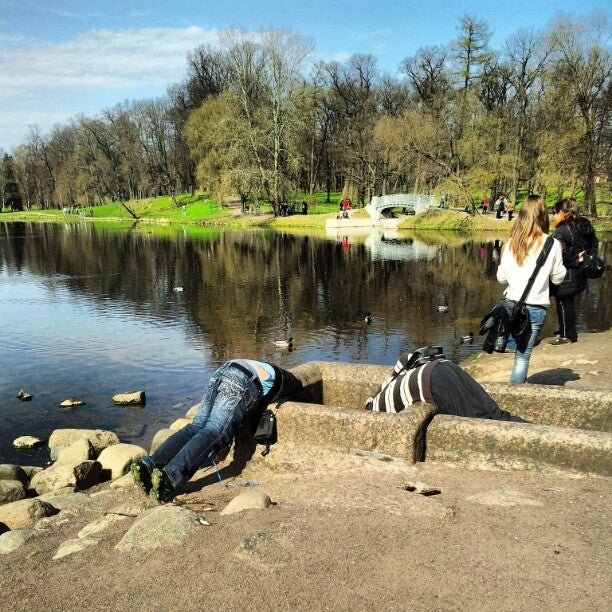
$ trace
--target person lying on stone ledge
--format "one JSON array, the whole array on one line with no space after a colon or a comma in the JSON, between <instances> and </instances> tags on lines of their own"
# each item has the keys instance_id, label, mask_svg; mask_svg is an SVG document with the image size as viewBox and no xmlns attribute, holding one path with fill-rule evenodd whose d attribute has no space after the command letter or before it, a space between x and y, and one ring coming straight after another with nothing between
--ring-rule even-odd
<instances>
[{"instance_id":1,"label":"person lying on stone ledge","mask_svg":"<svg viewBox=\"0 0 612 612\"><path fill-rule=\"evenodd\" d=\"M454 363L446 358L441 347L423 347L412 353L405 353L400 356L391 375L385 381L375 395L366 401L365 409L376 412L398 413L416 402L426 402L435 406L438 413L458 416L520 422L528 422L501 409L497 404L475 380Z\"/></svg>"},{"instance_id":2,"label":"person lying on stone ledge","mask_svg":"<svg viewBox=\"0 0 612 612\"><path fill-rule=\"evenodd\" d=\"M311 400L301 381L290 372L272 364L248 359L233 359L225 363L214 372L192 423L177 431L158 447L154 453L132 463L132 473L137 484L158 503L167 503L175 497L178 488L192 477L197 470L227 456L239 426L255 413L260 413L270 404L290 400Z\"/></svg>"}]
</instances>

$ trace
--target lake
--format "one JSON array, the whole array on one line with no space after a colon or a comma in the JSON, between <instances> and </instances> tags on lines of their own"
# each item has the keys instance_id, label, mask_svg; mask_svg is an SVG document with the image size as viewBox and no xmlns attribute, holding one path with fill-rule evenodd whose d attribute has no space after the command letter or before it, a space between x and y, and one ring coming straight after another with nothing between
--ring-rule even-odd
<instances>
[{"instance_id":1,"label":"lake","mask_svg":"<svg viewBox=\"0 0 612 612\"><path fill-rule=\"evenodd\" d=\"M240 356L272 361L288 368L309 360L342 361L393 365L399 353L429 344L442 344L447 355L458 362L481 348L482 338L477 335L479 320L502 294L502 286L494 279L502 238L463 237L459 235L382 233L302 236L266 231L226 231L202 228L106 228L88 223L60 224L0 223L0 461L42 466L49 457L46 445L37 450L15 451L10 443L21 434L47 438L55 428L98 428L114 430L122 441L147 447L156 431L181 416L201 397L211 373L226 359ZM581 300L578 318L579 331L608 330L610 283L608 275L591 283ZM115 393L144 389L148 404L142 408L114 406L111 399ZM73 411L60 408L59 403L71 395L87 402ZM274 341L293 337L293 351L275 347ZM544 330L549 335L557 325L553 306ZM35 396L31 402L22 402L15 397L21 388ZM473 330L475 344L461 344L460 338ZM605 255L610 243L603 241L600 250ZM368 311L373 315L371 325L364 321ZM437 306L448 305L448 312L439 312Z\"/></svg>"}]
</instances>

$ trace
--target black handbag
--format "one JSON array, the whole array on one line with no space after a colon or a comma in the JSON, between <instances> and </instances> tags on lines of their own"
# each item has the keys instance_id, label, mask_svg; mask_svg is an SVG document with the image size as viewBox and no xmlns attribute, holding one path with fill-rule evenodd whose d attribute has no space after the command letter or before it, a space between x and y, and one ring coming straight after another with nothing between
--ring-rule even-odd
<instances>
[{"instance_id":1,"label":"black handbag","mask_svg":"<svg viewBox=\"0 0 612 612\"><path fill-rule=\"evenodd\" d=\"M277 433L276 415L272 410L266 409L262 414L255 432L254 437L255 441L259 444L265 445L265 449L261 453L262 456L266 456L269 452L271 445L276 443L278 438Z\"/></svg>"},{"instance_id":2,"label":"black handbag","mask_svg":"<svg viewBox=\"0 0 612 612\"><path fill-rule=\"evenodd\" d=\"M594 255L588 255L582 264L581 269L587 278L592 279L596 279L601 277L605 269L605 261L601 258Z\"/></svg>"},{"instance_id":3,"label":"black handbag","mask_svg":"<svg viewBox=\"0 0 612 612\"><path fill-rule=\"evenodd\" d=\"M481 320L479 334L482 335L487 334L483 346L483 351L488 353L505 351L509 335L513 337L519 350L525 351L531 334L531 323L528 309L524 302L531 288L540 269L546 260L552 248L554 241L552 237L548 237L536 261L536 265L518 302L505 298L496 303L491 311Z\"/></svg>"}]
</instances>

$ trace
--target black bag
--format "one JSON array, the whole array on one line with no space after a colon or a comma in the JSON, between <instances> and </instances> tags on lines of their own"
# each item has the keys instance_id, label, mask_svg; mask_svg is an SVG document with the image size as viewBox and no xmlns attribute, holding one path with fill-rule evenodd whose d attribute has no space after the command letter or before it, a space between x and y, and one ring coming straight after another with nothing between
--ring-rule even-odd
<instances>
[{"instance_id":1,"label":"black bag","mask_svg":"<svg viewBox=\"0 0 612 612\"><path fill-rule=\"evenodd\" d=\"M487 333L482 350L490 354L494 351L499 352L505 352L509 336L511 333L520 351L525 351L531 334L531 324L527 307L524 302L539 270L546 260L552 248L554 241L552 237L548 237L537 259L535 267L518 302L505 298L496 303L491 311L481 320L479 332L481 336Z\"/></svg>"},{"instance_id":2,"label":"black bag","mask_svg":"<svg viewBox=\"0 0 612 612\"><path fill-rule=\"evenodd\" d=\"M488 353L497 352L505 352L509 335L511 334L520 350L525 350L531 334L531 324L528 310L525 304L504 298L496 303L492 310L481 321L479 333L482 335L487 334L483 346L483 350Z\"/></svg>"},{"instance_id":3,"label":"black bag","mask_svg":"<svg viewBox=\"0 0 612 612\"><path fill-rule=\"evenodd\" d=\"M568 298L583 292L586 287L586 274L582 270L574 268L567 268L566 274L562 282L557 286L551 285L552 289L551 294L557 298Z\"/></svg>"},{"instance_id":4,"label":"black bag","mask_svg":"<svg viewBox=\"0 0 612 612\"><path fill-rule=\"evenodd\" d=\"M255 441L259 444L265 445L266 447L261 453L262 456L266 456L269 452L271 445L276 443L278 438L277 433L276 414L271 410L267 408L262 414L255 432L254 437Z\"/></svg>"},{"instance_id":5,"label":"black bag","mask_svg":"<svg viewBox=\"0 0 612 612\"><path fill-rule=\"evenodd\" d=\"M605 261L601 258L594 255L588 255L582 264L581 270L582 270L587 278L592 279L600 278L602 276L605 269Z\"/></svg>"}]
</instances>

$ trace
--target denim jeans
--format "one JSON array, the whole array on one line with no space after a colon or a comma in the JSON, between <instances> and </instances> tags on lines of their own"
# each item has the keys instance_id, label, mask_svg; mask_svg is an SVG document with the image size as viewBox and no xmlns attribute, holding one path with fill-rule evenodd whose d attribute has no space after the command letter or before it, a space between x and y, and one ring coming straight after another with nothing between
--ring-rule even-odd
<instances>
[{"instance_id":1,"label":"denim jeans","mask_svg":"<svg viewBox=\"0 0 612 612\"><path fill-rule=\"evenodd\" d=\"M172 484L175 488L190 479L197 470L208 463L211 451L232 443L235 429L244 419L249 411L258 404L262 396L261 386L244 372L230 362L220 367L213 375L192 423L173 434L149 457L143 460L152 468L163 468Z\"/></svg>"},{"instance_id":2,"label":"denim jeans","mask_svg":"<svg viewBox=\"0 0 612 612\"><path fill-rule=\"evenodd\" d=\"M510 383L521 384L525 382L532 350L536 342L546 317L547 311L546 307L527 305L530 318L532 331L527 346L524 351L520 351L516 346L514 364L510 379Z\"/></svg>"}]
</instances>

